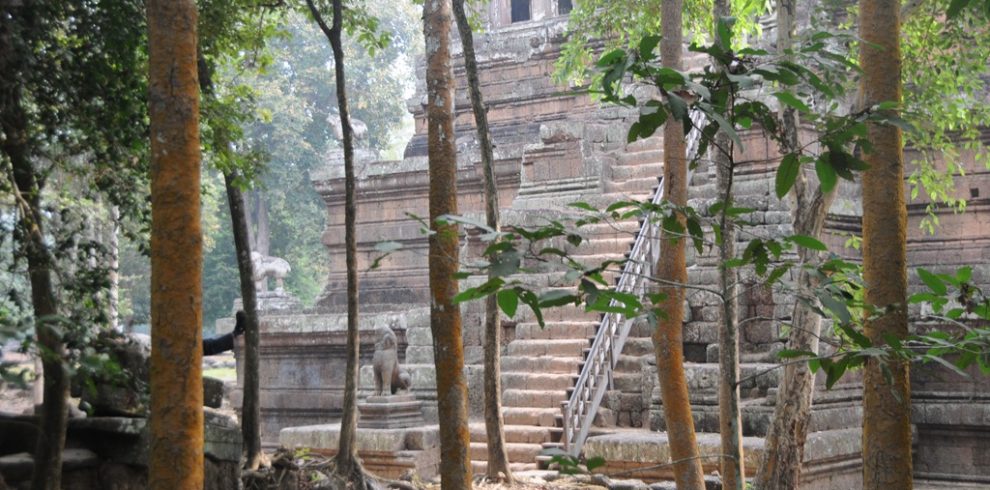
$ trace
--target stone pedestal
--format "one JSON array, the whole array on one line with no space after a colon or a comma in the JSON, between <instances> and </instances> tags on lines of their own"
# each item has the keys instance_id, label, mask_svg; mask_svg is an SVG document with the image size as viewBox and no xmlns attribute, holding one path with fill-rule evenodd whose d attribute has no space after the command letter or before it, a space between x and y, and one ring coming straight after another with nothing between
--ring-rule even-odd
<instances>
[{"instance_id":1,"label":"stone pedestal","mask_svg":"<svg viewBox=\"0 0 990 490\"><path fill-rule=\"evenodd\" d=\"M271 313L276 314L283 312L299 312L303 309L301 301L291 294L283 290L275 290L271 291L259 291L256 298L259 312ZM233 312L243 309L243 299L239 297L234 299Z\"/></svg>"},{"instance_id":2,"label":"stone pedestal","mask_svg":"<svg viewBox=\"0 0 990 490\"><path fill-rule=\"evenodd\" d=\"M355 444L358 450L358 454L365 468L377 475L388 478L398 479L416 474L421 480L428 480L437 475L439 466L439 427L435 425L421 426L411 428L391 429L373 429L359 428L355 435ZM340 428L339 424L283 428L279 436L279 444L287 449L306 448L311 452L327 456L335 455L339 445Z\"/></svg>"},{"instance_id":3,"label":"stone pedestal","mask_svg":"<svg viewBox=\"0 0 990 490\"><path fill-rule=\"evenodd\" d=\"M359 419L358 428L381 429L398 429L425 426L422 409L423 403L416 399L414 395L407 393L387 396L369 396L365 402L358 403Z\"/></svg>"}]
</instances>

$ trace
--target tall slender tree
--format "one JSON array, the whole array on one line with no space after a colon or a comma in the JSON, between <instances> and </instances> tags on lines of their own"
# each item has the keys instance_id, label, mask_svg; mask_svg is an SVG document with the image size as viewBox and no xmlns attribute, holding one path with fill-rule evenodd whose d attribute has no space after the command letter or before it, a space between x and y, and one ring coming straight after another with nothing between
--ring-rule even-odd
<instances>
[{"instance_id":1,"label":"tall slender tree","mask_svg":"<svg viewBox=\"0 0 990 490\"><path fill-rule=\"evenodd\" d=\"M199 87L197 73L197 10L194 0L149 0L146 4L149 33L149 104L151 127L152 196L151 283L152 351L150 373L151 392L149 485L151 489L203 488L203 457L202 318L202 239L200 225Z\"/></svg>"},{"instance_id":2,"label":"tall slender tree","mask_svg":"<svg viewBox=\"0 0 990 490\"><path fill-rule=\"evenodd\" d=\"M464 358L460 309L452 300L458 292L457 270L459 263L459 230L456 224L441 222L440 217L457 214L457 173L453 107L455 86L450 50L451 0L435 0L424 3L424 33L426 52L426 73L429 177L429 220L435 231L429 237L429 269L431 296L431 330L433 339L439 419L444 422L440 427L441 457L440 468L442 490L463 490L472 488L467 415L467 388L464 372Z\"/></svg>"},{"instance_id":3,"label":"tall slender tree","mask_svg":"<svg viewBox=\"0 0 990 490\"><path fill-rule=\"evenodd\" d=\"M815 381L815 376L807 363L789 363L784 368L784 373L779 389L773 418L766 438L765 449L753 484L756 489L794 489L799 485ZM805 268L800 268L797 280L797 295L803 299L795 302L786 348L793 351L818 352L821 329L821 318L814 308L817 298L812 294L820 281ZM823 193L821 187L812 182L805 173L800 172L793 185L792 222L794 233L817 238L821 235L826 215L835 195L834 191ZM787 58L793 58L786 53L792 49L795 26L796 0L779 0L777 10L777 51ZM781 107L780 116L785 136L786 151L790 153L799 151L797 111L790 107ZM812 264L820 259L820 252L804 247L798 247L798 254L800 263Z\"/></svg>"},{"instance_id":4,"label":"tall slender tree","mask_svg":"<svg viewBox=\"0 0 990 490\"><path fill-rule=\"evenodd\" d=\"M230 216L243 310L236 313L237 324L245 324L244 335L243 368L244 380L241 413L241 429L246 468L256 470L262 462L263 454L261 446L260 429L259 331L258 326L257 298L251 250L250 237L244 197L241 187L243 183L238 170L227 166L234 160L230 130L219 120L212 132L213 151L225 165L222 171ZM216 67L203 55L202 48L198 58L198 79L203 99L214 98L208 102L217 104L213 75ZM211 7L220 7L214 3ZM210 120L207 114L204 119Z\"/></svg>"},{"instance_id":5,"label":"tall slender tree","mask_svg":"<svg viewBox=\"0 0 990 490\"><path fill-rule=\"evenodd\" d=\"M704 480L696 439L684 368L683 339L684 305L684 288L677 286L666 286L659 291L665 296L657 307L663 311L657 328L652 335L664 413L677 486L682 490L704 490ZM665 196L674 205L685 206L687 201L687 167L685 139L680 121L669 120L664 126L664 176ZM664 67L681 70L683 30L682 12L684 0L664 0L661 13L662 21L661 57ZM664 284L685 284L687 280L685 240L664 233L661 237L661 251L656 274Z\"/></svg>"},{"instance_id":6,"label":"tall slender tree","mask_svg":"<svg viewBox=\"0 0 990 490\"><path fill-rule=\"evenodd\" d=\"M355 187L353 135L348 108L344 67L344 55L341 38L343 13L341 0L333 0L333 13L332 26L328 26L312 0L306 0L307 6L320 28L331 44L334 60L334 72L336 83L336 91L344 151L345 179L345 250L347 293L347 355L344 402L338 450L335 460L338 474L363 485L364 479L355 442L355 433L357 429L357 408L356 404L359 351L358 296Z\"/></svg>"},{"instance_id":7,"label":"tall slender tree","mask_svg":"<svg viewBox=\"0 0 990 490\"><path fill-rule=\"evenodd\" d=\"M85 296L85 306L74 293L58 294L59 288L77 280L77 272L103 266L89 257L53 253L55 246L75 248L82 242L92 243L95 237L65 237L65 224L48 218L72 216L76 210L59 202L64 191L57 182L67 175L84 183L69 191L122 210L129 224L143 219L145 196L140 193L147 175L140 153L147 138L142 116L146 115L144 77L132 69L143 57L141 45L145 31L141 5L121 0L82 3L57 0L45 1L29 0L0 3L0 171L5 182L0 188L12 198L17 218L11 243L27 263L26 283L30 286L41 375L41 428L35 456L33 488L59 489L68 393L66 364L73 361L64 345L64 336L107 323L105 304L91 304L104 298L103 288L94 285ZM119 121L136 121L121 128Z\"/></svg>"},{"instance_id":8,"label":"tall slender tree","mask_svg":"<svg viewBox=\"0 0 990 490\"><path fill-rule=\"evenodd\" d=\"M904 192L904 168L900 128L890 124L870 123L868 127L868 138L872 146L864 157L869 167L864 173L862 184L863 208L863 261L867 303L875 308L875 316L866 321L866 334L875 345L883 345L889 337L902 338L908 335L907 311L906 234L907 213ZM864 373L864 405L863 438L864 489L912 488L912 476L909 365L901 360L892 360L883 366L875 357L866 362ZM862 106L868 108L887 102L901 104L900 2L895 0L861 0L859 33L863 41L860 46ZM897 109L885 109L882 113L897 116Z\"/></svg>"},{"instance_id":9,"label":"tall slender tree","mask_svg":"<svg viewBox=\"0 0 990 490\"><path fill-rule=\"evenodd\" d=\"M486 299L484 353L484 404L488 454L486 471L488 480L503 480L509 483L513 481L507 455L501 409L501 386L500 355L501 321L496 295L489 295ZM498 191L494 166L493 146L487 116L487 111L481 91L472 30L466 13L464 0L453 0L452 6L462 44L467 82L479 140L484 177L486 225L497 232L500 228ZM493 279L496 274L489 268L489 280Z\"/></svg>"},{"instance_id":10,"label":"tall slender tree","mask_svg":"<svg viewBox=\"0 0 990 490\"><path fill-rule=\"evenodd\" d=\"M28 234L25 245L29 272L36 333L43 370L43 400L32 484L32 490L56 490L61 488L62 451L65 443L69 378L63 362L65 349L57 323L58 305L53 286L52 275L54 259L46 243L41 202L41 184L26 150L27 128L21 124L26 121L17 91L4 86L4 114L3 129L6 136L3 148L11 163L12 177L19 214L19 228Z\"/></svg>"},{"instance_id":11,"label":"tall slender tree","mask_svg":"<svg viewBox=\"0 0 990 490\"><path fill-rule=\"evenodd\" d=\"M726 132L720 130L715 137L712 152L716 173L717 187L723 206L719 218L721 237L719 244L719 289L722 296L719 335L719 427L722 455L720 463L723 488L741 490L745 483L745 469L743 463L742 430L740 406L739 369L738 305L737 292L738 275L736 269L725 265L735 257L736 228L727 210L732 206L734 169L733 142ZM713 40L724 49L731 49L731 39L723 39L720 24L730 22L731 6L729 0L715 0L713 4ZM726 95L721 101L723 113L728 115L727 120L733 121L734 90L728 85L724 91ZM716 60L717 68L723 74L727 72L728 67ZM723 84L732 84L728 77L723 77Z\"/></svg>"},{"instance_id":12,"label":"tall slender tree","mask_svg":"<svg viewBox=\"0 0 990 490\"><path fill-rule=\"evenodd\" d=\"M53 256L46 243L41 194L43 183L32 161L29 130L29 117L24 105L24 87L19 79L30 68L28 56L33 45L29 44L35 30L43 27L37 22L42 14L31 1L23 5L4 4L0 16L0 64L0 124L2 135L0 145L3 153L5 176L10 182L18 212L18 227L25 236L24 247L27 260L36 334L43 373L42 406L32 485L32 490L55 490L61 487L62 452L64 445L67 419L66 402L68 398L68 375L62 362L65 350L57 325L58 303L53 287L52 271L55 265Z\"/></svg>"},{"instance_id":13,"label":"tall slender tree","mask_svg":"<svg viewBox=\"0 0 990 490\"><path fill-rule=\"evenodd\" d=\"M225 186L231 218L239 275L243 311L237 313L237 321L245 321L244 340L244 374L243 397L241 411L241 429L246 468L254 470L258 468L262 462L263 456L260 434L260 339L256 287L254 280L254 268L251 258L251 252L244 196L240 187L239 176L236 170L224 171Z\"/></svg>"}]
</instances>

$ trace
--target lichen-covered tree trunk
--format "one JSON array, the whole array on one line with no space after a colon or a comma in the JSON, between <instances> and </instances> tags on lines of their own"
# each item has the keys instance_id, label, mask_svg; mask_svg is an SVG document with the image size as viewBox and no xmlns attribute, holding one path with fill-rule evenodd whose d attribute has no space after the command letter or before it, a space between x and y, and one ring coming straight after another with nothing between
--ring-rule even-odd
<instances>
[{"instance_id":1,"label":"lichen-covered tree trunk","mask_svg":"<svg viewBox=\"0 0 990 490\"><path fill-rule=\"evenodd\" d=\"M335 460L337 473L346 478L363 483L363 472L358 458L355 436L357 428L357 386L359 351L358 298L355 186L353 136L347 101L344 65L344 54L341 41L342 25L342 0L333 0L333 15L332 26L327 26L312 0L307 0L307 6L330 43L333 52L338 108L343 139L345 174L345 252L347 291L347 354L344 399L338 450Z\"/></svg>"},{"instance_id":2,"label":"lichen-covered tree trunk","mask_svg":"<svg viewBox=\"0 0 990 490\"><path fill-rule=\"evenodd\" d=\"M508 461L501 410L500 353L501 324L496 295L491 295L486 298L484 356L484 397L487 443L487 477L491 480L501 480L511 483L513 479ZM480 146L484 174L486 222L489 228L498 231L500 227L498 193L494 166L493 147L489 129L486 109L481 91L472 31L465 11L464 0L453 0L452 5L463 49L466 75ZM489 278L495 277L490 270Z\"/></svg>"},{"instance_id":3,"label":"lichen-covered tree trunk","mask_svg":"<svg viewBox=\"0 0 990 490\"><path fill-rule=\"evenodd\" d=\"M715 135L714 146L711 150L715 167L718 193L724 205L718 220L721 231L721 241L719 245L719 289L722 295L719 335L719 427L722 456L720 462L723 489L742 489L745 484L745 469L743 464L742 425L740 408L739 371L739 342L737 316L738 307L737 290L738 275L735 269L723 266L735 256L736 229L733 221L726 211L733 205L734 149L732 141L726 133L720 132ZM713 30L716 43L722 42L718 27L720 20L732 14L729 0L715 0L713 4ZM731 95L726 99L725 114L731 115L734 101ZM718 69L724 72L727 68L719 63ZM731 122L733 117L725 117Z\"/></svg>"},{"instance_id":4,"label":"lichen-covered tree trunk","mask_svg":"<svg viewBox=\"0 0 990 490\"><path fill-rule=\"evenodd\" d=\"M683 342L684 300L684 288L667 286L659 291L667 297L657 306L663 313L652 336L665 419L672 459L676 462L674 470L677 487L682 490L700 490L705 488L701 463L697 445L684 367ZM671 121L664 125L664 185L666 198L676 205L685 205L687 200L687 171L686 148L682 127L679 121ZM682 0L665 0L662 5L662 32L661 51L663 66L681 70L682 38ZM661 239L661 251L657 269L657 278L668 283L683 284L687 282L685 243L683 239L671 237L664 233Z\"/></svg>"},{"instance_id":5,"label":"lichen-covered tree trunk","mask_svg":"<svg viewBox=\"0 0 990 490\"><path fill-rule=\"evenodd\" d=\"M458 282L455 276L459 261L459 231L457 225L437 223L438 217L457 214L456 157L453 108L455 87L450 50L451 0L431 0L424 4L424 34L426 50L426 73L429 175L429 218L435 232L429 238L429 269L431 297L431 328L433 339L439 417L441 450L440 473L442 490L462 490L472 488L467 411L467 388L464 373L464 359L460 310L452 299L458 292Z\"/></svg>"},{"instance_id":6,"label":"lichen-covered tree trunk","mask_svg":"<svg viewBox=\"0 0 990 490\"><path fill-rule=\"evenodd\" d=\"M246 323L244 334L244 379L241 418L241 429L246 469L257 469L261 462L262 451L260 433L259 324L258 319L256 290L245 206L243 193L238 186L238 173L234 171L224 172L225 185L231 217L232 228L238 266L243 310Z\"/></svg>"},{"instance_id":7,"label":"lichen-covered tree trunk","mask_svg":"<svg viewBox=\"0 0 990 490\"><path fill-rule=\"evenodd\" d=\"M148 0L146 4L149 30L149 95L152 183L151 282L152 347L150 380L151 390L149 488L165 490L203 488L203 452L202 323L202 240L200 222L199 88L197 74L197 12L193 0Z\"/></svg>"},{"instance_id":8,"label":"lichen-covered tree trunk","mask_svg":"<svg viewBox=\"0 0 990 490\"><path fill-rule=\"evenodd\" d=\"M866 302L876 308L879 316L866 322L866 334L876 346L886 343L884 336L903 338L907 335L906 210L903 176L904 172L901 131L893 125L871 123L868 127L868 137L873 147L864 156L869 169L864 172L862 184L863 206L863 258ZM864 489L912 488L912 477L909 367L906 362L894 361L888 364L890 382L886 381L881 365L873 358L867 361L864 371L864 410L863 435ZM900 1L895 0L860 0L860 65L863 70L862 82L863 107L872 107L883 102L901 102L901 60L899 42Z\"/></svg>"},{"instance_id":9,"label":"lichen-covered tree trunk","mask_svg":"<svg viewBox=\"0 0 990 490\"><path fill-rule=\"evenodd\" d=\"M805 443L810 419L815 377L806 362L786 364L778 392L774 415L766 439L764 453L753 486L759 490L796 489L800 482ZM821 329L821 318L813 309L816 300L814 292L818 285L817 277L802 268L797 277L797 295L805 300L795 302L786 349L796 351L818 352ZM792 221L794 233L818 238L821 234L826 215L835 195L834 191L823 195L820 186L814 186L802 171L794 183ZM796 9L796 0L780 0L777 9L778 30L777 48L780 53L791 48ZM782 125L785 131L787 151L796 151L799 147L797 118L794 108L784 108L781 112ZM818 252L803 247L798 250L800 263L807 264L815 262L821 257Z\"/></svg>"}]
</instances>

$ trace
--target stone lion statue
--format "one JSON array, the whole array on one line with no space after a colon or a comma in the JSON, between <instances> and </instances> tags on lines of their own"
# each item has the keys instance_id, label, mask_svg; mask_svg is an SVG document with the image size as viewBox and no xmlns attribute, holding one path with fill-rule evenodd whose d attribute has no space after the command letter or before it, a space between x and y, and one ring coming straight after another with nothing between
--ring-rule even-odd
<instances>
[{"instance_id":1,"label":"stone lion statue","mask_svg":"<svg viewBox=\"0 0 990 490\"><path fill-rule=\"evenodd\" d=\"M400 390L405 391L410 388L411 380L409 373L399 367L397 348L397 339L393 331L389 328L385 328L382 337L376 344L373 359L373 369L375 385L374 395L379 396L395 395Z\"/></svg>"},{"instance_id":2,"label":"stone lion statue","mask_svg":"<svg viewBox=\"0 0 990 490\"><path fill-rule=\"evenodd\" d=\"M261 255L259 252L251 251L251 257L253 268L253 279L255 282L257 291L267 291L267 277L273 277L276 282L276 287L275 291L279 292L284 291L284 279L292 269L287 261L281 258Z\"/></svg>"}]
</instances>

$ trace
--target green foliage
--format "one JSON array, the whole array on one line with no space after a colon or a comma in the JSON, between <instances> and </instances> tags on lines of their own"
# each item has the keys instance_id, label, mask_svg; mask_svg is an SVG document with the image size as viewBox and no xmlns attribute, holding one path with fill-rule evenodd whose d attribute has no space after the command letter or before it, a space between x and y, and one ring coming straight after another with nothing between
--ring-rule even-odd
<instances>
[{"instance_id":1,"label":"green foliage","mask_svg":"<svg viewBox=\"0 0 990 490\"><path fill-rule=\"evenodd\" d=\"M61 359L72 371L92 364L91 348L94 337L109 324L109 250L104 246L118 210L124 235L142 243L149 225L147 146L147 58L143 2L128 0L7 2L0 12L4 50L0 79L0 89L4 94L0 110L4 130L0 160L0 226L3 230L0 282L9 286L0 302L0 341L18 340L24 350L50 356L32 343L35 322L50 319L67 347L67 355ZM58 305L57 318L40 320L32 315L25 252L30 235L20 213L30 213L34 219L42 221ZM14 183L14 163L24 156L38 188L18 189ZM22 205L33 196L38 198L38 209Z\"/></svg>"},{"instance_id":2,"label":"green foliage","mask_svg":"<svg viewBox=\"0 0 990 490\"><path fill-rule=\"evenodd\" d=\"M603 457L594 457L586 459L575 457L558 448L552 448L543 450L542 455L551 456L551 464L557 465L558 471L562 474L566 475L585 474L590 474L597 468L604 466L606 462Z\"/></svg>"},{"instance_id":3,"label":"green foliage","mask_svg":"<svg viewBox=\"0 0 990 490\"><path fill-rule=\"evenodd\" d=\"M209 151L209 160L217 169L236 167L255 190L247 194L251 202L266 206L270 223L270 254L284 258L293 266L285 287L308 305L321 291L329 269L320 237L325 228L325 205L310 181L311 172L324 168L328 152L339 146L327 121L337 118L335 86L329 44L313 23L297 11L285 11L272 17L275 26L261 33L266 42L256 50L241 49L221 57L215 76L216 98L205 109L209 124L204 130L204 141L232 141L231 151ZM403 68L418 45L416 18L411 7L396 8L384 2L370 2L349 8L345 18L345 52L351 115L368 125L368 146L379 151L387 147L406 114L404 99L410 74ZM206 227L208 248L204 263L204 324L211 325L215 319L229 315L233 299L240 295L229 217L219 174L208 177L213 195L203 211L212 225ZM207 149L223 150L217 145Z\"/></svg>"},{"instance_id":4,"label":"green foliage","mask_svg":"<svg viewBox=\"0 0 990 490\"><path fill-rule=\"evenodd\" d=\"M954 177L978 170L979 166L990 167L990 154L981 136L982 129L990 125L990 107L986 103L986 77L990 72L986 59L990 59L990 33L983 8L990 5L985 2L978 8L967 8L946 19L942 12L959 3L941 0L924 3L905 19L902 31L903 77L905 88L904 106L906 118L921 130L905 135L905 144L920 152L914 160L915 169L910 176L912 201L923 196L927 202L928 218L920 224L931 234L939 223L937 213L942 204L957 212L965 210L967 196L957 193ZM975 162L976 168L967 163L967 159ZM981 3L974 0L973 7Z\"/></svg>"},{"instance_id":5,"label":"green foliage","mask_svg":"<svg viewBox=\"0 0 990 490\"><path fill-rule=\"evenodd\" d=\"M643 40L660 31L661 21L662 0L590 0L573 3L573 9L568 16L567 41L562 48L561 55L557 62L554 77L559 81L582 86L590 79L597 81L602 75L594 71L592 61L603 41L606 51L625 48L630 49L640 46ZM685 0L683 14L687 31L695 33L695 41L701 42L704 34L710 32L713 24L711 0ZM732 12L740 21L736 31L751 35L760 35L761 29L757 18L766 12L771 4L763 0L732 1Z\"/></svg>"}]
</instances>

